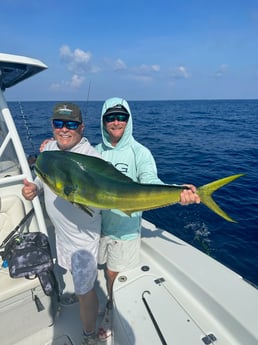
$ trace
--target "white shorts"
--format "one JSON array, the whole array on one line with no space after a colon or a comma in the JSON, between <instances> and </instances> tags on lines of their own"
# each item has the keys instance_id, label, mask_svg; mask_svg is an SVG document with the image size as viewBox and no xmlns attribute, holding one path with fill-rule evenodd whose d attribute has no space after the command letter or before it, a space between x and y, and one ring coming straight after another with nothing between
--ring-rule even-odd
<instances>
[{"instance_id":1,"label":"white shorts","mask_svg":"<svg viewBox=\"0 0 258 345\"><path fill-rule=\"evenodd\" d=\"M85 240L85 248L82 247L75 250L75 248L70 249L63 246L58 245L60 241L57 244L57 252L58 264L62 267L70 271L72 274L74 285L75 293L78 295L83 295L92 290L94 286L97 275L97 256L98 250L99 240L94 241L88 241L88 244Z\"/></svg>"},{"instance_id":2,"label":"white shorts","mask_svg":"<svg viewBox=\"0 0 258 345\"><path fill-rule=\"evenodd\" d=\"M117 240L113 239L108 236L104 236L100 238L100 241L98 259L98 263L102 265L106 263L108 269L114 272L119 272L129 270L135 268L139 264L140 258L140 253L141 237L131 240Z\"/></svg>"},{"instance_id":3,"label":"white shorts","mask_svg":"<svg viewBox=\"0 0 258 345\"><path fill-rule=\"evenodd\" d=\"M72 274L74 285L75 293L78 295L83 295L87 293L93 289L95 281L97 277L97 263L95 257L91 253L86 250L79 250L72 255L71 262L72 270Z\"/></svg>"}]
</instances>

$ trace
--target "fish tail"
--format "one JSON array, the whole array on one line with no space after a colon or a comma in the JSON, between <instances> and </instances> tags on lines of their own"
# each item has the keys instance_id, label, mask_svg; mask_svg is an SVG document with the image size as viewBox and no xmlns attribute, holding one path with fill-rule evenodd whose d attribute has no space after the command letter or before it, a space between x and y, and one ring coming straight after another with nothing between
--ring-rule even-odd
<instances>
[{"instance_id":1,"label":"fish tail","mask_svg":"<svg viewBox=\"0 0 258 345\"><path fill-rule=\"evenodd\" d=\"M210 183L197 188L197 192L201 199L201 202L204 204L214 212L220 216L228 221L237 223L236 222L236 221L226 214L212 198L212 196L213 192L225 185L240 177L244 175L245 174L235 174L237 175L232 175L228 177L220 179Z\"/></svg>"}]
</instances>

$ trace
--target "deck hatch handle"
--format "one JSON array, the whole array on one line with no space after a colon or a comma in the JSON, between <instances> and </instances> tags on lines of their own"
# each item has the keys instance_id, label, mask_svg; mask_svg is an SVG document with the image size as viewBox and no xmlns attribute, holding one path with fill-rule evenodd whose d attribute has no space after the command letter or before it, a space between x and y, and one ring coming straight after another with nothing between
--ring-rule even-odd
<instances>
[{"instance_id":1,"label":"deck hatch handle","mask_svg":"<svg viewBox=\"0 0 258 345\"><path fill-rule=\"evenodd\" d=\"M167 343L163 335L155 318L147 301L144 296L146 294L151 294L151 292L147 290L145 290L142 294L142 300L148 313L155 328L160 339L162 345L167 345Z\"/></svg>"},{"instance_id":2,"label":"deck hatch handle","mask_svg":"<svg viewBox=\"0 0 258 345\"><path fill-rule=\"evenodd\" d=\"M157 285L165 282L165 280L162 276L161 278L158 278L153 281L157 284Z\"/></svg>"},{"instance_id":3,"label":"deck hatch handle","mask_svg":"<svg viewBox=\"0 0 258 345\"><path fill-rule=\"evenodd\" d=\"M209 334L202 338L202 342L203 341L205 345L213 344L217 339L214 334L210 333L212 334Z\"/></svg>"}]
</instances>

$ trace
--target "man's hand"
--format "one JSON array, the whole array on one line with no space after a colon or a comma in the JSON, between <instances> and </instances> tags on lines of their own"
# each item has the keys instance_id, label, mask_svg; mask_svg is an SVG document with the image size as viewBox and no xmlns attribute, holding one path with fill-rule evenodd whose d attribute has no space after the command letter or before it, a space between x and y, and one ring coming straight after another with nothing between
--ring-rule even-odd
<instances>
[{"instance_id":1,"label":"man's hand","mask_svg":"<svg viewBox=\"0 0 258 345\"><path fill-rule=\"evenodd\" d=\"M185 184L183 185L191 189L186 189L181 192L180 197L180 204L183 205L187 205L195 203L199 204L201 202L200 198L196 192L196 187L193 185L189 184Z\"/></svg>"},{"instance_id":2,"label":"man's hand","mask_svg":"<svg viewBox=\"0 0 258 345\"><path fill-rule=\"evenodd\" d=\"M44 149L44 148L48 142L52 141L55 139L53 138L48 138L50 139L45 139L41 144L39 150L41 153Z\"/></svg>"},{"instance_id":3,"label":"man's hand","mask_svg":"<svg viewBox=\"0 0 258 345\"><path fill-rule=\"evenodd\" d=\"M32 200L37 194L37 187L35 183L30 182L26 179L24 179L24 187L22 189L22 194L26 200Z\"/></svg>"}]
</instances>

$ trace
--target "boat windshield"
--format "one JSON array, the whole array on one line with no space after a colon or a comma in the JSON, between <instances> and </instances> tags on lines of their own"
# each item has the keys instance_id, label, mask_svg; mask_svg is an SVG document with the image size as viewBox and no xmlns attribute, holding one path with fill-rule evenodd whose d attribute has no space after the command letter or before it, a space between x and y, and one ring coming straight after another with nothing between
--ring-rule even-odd
<instances>
[{"instance_id":1,"label":"boat windshield","mask_svg":"<svg viewBox=\"0 0 258 345\"><path fill-rule=\"evenodd\" d=\"M0 114L0 178L12 176L20 174L20 170L18 157L17 157L11 137L9 134L8 129L5 122L1 111Z\"/></svg>"}]
</instances>

